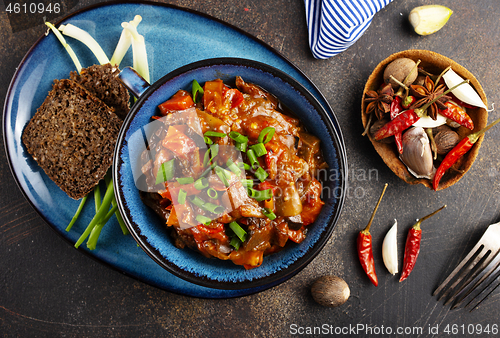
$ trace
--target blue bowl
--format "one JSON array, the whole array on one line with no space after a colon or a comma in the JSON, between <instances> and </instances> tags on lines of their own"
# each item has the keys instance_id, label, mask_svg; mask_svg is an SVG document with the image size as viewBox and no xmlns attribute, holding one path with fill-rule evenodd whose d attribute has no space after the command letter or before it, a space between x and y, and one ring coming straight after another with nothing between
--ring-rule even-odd
<instances>
[{"instance_id":1,"label":"blue bowl","mask_svg":"<svg viewBox=\"0 0 500 338\"><path fill-rule=\"evenodd\" d=\"M168 74L153 84L144 92L133 106L121 129L115 152L113 176L118 207L131 234L144 251L160 265L173 274L192 283L207 287L228 290L277 285L299 272L317 255L327 242L338 220L343 205L347 181L347 170L346 157L342 137L323 107L314 96L298 82L288 75L277 69L256 61L234 58L219 58L199 61L182 67ZM257 84L274 95L299 118L308 132L320 138L323 155L329 167L322 175L324 207L316 221L308 227L306 239L300 245L289 241L283 250L265 257L261 266L250 270L244 268L229 261L210 259L191 249L178 249L173 243L163 221L148 207L142 202L137 186L137 169L141 153L144 148L143 136L147 131L152 116L156 114L158 105L168 99L180 89L190 90L194 78L200 83L219 78L226 83L234 83L235 76L240 76L247 82Z\"/></svg>"}]
</instances>

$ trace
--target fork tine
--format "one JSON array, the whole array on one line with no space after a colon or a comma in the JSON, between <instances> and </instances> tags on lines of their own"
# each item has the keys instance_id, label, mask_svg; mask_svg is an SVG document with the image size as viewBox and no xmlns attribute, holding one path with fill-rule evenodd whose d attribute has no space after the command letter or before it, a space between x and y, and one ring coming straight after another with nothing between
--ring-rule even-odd
<instances>
[{"instance_id":1,"label":"fork tine","mask_svg":"<svg viewBox=\"0 0 500 338\"><path fill-rule=\"evenodd\" d=\"M491 275L492 279L490 283L476 296L464 307L466 308L471 307L470 313L471 312L475 309L492 293L500 286L500 269L500 265L499 265L496 270L495 274ZM476 302L474 306L471 306L471 305L475 299L476 301L481 294L485 294L483 298L480 301ZM494 283L498 281L499 281L499 283Z\"/></svg>"},{"instance_id":2,"label":"fork tine","mask_svg":"<svg viewBox=\"0 0 500 338\"><path fill-rule=\"evenodd\" d=\"M483 276L483 272L491 261L492 259L491 254L491 250L483 249L482 254L477 256L471 264L464 269L466 274L463 278L456 279L455 283L450 286L443 295L443 296L451 292L451 294L443 305L447 305L455 300L457 295L464 292L470 288L472 281L479 277L478 276Z\"/></svg>"},{"instance_id":3,"label":"fork tine","mask_svg":"<svg viewBox=\"0 0 500 338\"><path fill-rule=\"evenodd\" d=\"M452 306L452 310L458 307L462 304L466 302L468 298L471 298L471 301L482 293L486 287L484 287L482 291L477 292L480 288L480 286L484 285L488 286L492 282L491 280L495 273L500 267L500 251L498 251L490 261L482 270L477 273L476 277L467 284L467 287L462 288L462 290L452 297L456 299L456 303Z\"/></svg>"},{"instance_id":4,"label":"fork tine","mask_svg":"<svg viewBox=\"0 0 500 338\"><path fill-rule=\"evenodd\" d=\"M452 301L454 296L464 288L475 276L481 268L487 265L486 260L489 255L490 251L486 251L484 246L479 253L475 257L471 258L472 261L463 268L461 273L457 279L450 286L446 288L442 295L438 299L438 301L447 297L448 298L444 305L448 305ZM451 297L447 295L451 293Z\"/></svg>"},{"instance_id":5,"label":"fork tine","mask_svg":"<svg viewBox=\"0 0 500 338\"><path fill-rule=\"evenodd\" d=\"M469 253L460 263L450 274L441 284L434 292L433 295L434 296L438 295L447 285L464 266L469 262L474 255L479 255L483 247L480 240ZM438 299L438 302L443 296L442 294ZM466 266L469 267L470 263ZM462 277L463 273L459 276Z\"/></svg>"},{"instance_id":6,"label":"fork tine","mask_svg":"<svg viewBox=\"0 0 500 338\"><path fill-rule=\"evenodd\" d=\"M453 304L451 309L455 309L468 302L465 306L466 308L475 303L471 311L478 307L500 284L495 282L500 281L500 222L494 224L490 224L478 242L466 256L433 293L433 296L439 295L438 301L450 294L444 305ZM484 295L483 299L477 300Z\"/></svg>"}]
</instances>

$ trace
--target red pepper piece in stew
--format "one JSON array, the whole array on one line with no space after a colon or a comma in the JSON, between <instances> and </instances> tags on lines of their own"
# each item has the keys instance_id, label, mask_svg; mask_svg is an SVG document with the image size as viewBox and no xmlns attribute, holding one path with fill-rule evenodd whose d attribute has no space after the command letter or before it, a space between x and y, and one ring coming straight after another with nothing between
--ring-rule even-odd
<instances>
[{"instance_id":1,"label":"red pepper piece in stew","mask_svg":"<svg viewBox=\"0 0 500 338\"><path fill-rule=\"evenodd\" d=\"M204 103L205 110L213 114L216 114L223 103L223 97L225 89L226 88L222 80L218 79L213 81L207 81L204 86L203 105Z\"/></svg>"},{"instance_id":2,"label":"red pepper piece in stew","mask_svg":"<svg viewBox=\"0 0 500 338\"><path fill-rule=\"evenodd\" d=\"M226 101L230 102L230 106L232 110L233 109L237 107L243 103L244 99L244 97L242 93L237 89L232 88L234 89L229 89L225 92L224 97Z\"/></svg>"},{"instance_id":3,"label":"red pepper piece in stew","mask_svg":"<svg viewBox=\"0 0 500 338\"><path fill-rule=\"evenodd\" d=\"M180 90L175 94L168 100L158 106L160 111L163 116L167 115L169 112L188 109L194 106L194 103L190 95L186 90Z\"/></svg>"}]
</instances>

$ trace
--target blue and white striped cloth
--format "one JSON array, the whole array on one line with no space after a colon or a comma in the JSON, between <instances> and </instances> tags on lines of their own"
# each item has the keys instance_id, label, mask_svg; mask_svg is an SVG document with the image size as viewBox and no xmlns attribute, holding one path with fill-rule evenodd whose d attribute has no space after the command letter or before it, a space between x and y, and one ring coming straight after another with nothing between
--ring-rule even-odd
<instances>
[{"instance_id":1,"label":"blue and white striped cloth","mask_svg":"<svg viewBox=\"0 0 500 338\"><path fill-rule=\"evenodd\" d=\"M326 59L343 51L350 47L366 30L369 26L374 15L393 0L304 0L306 9L306 17L308 28L309 42L312 53L315 58L322 59Z\"/></svg>"}]
</instances>

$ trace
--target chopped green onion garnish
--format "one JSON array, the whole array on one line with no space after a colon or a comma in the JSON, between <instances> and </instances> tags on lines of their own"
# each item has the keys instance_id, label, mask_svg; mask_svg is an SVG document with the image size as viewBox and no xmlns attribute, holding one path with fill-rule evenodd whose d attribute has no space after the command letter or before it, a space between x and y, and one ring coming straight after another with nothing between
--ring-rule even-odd
<instances>
[{"instance_id":1,"label":"chopped green onion garnish","mask_svg":"<svg viewBox=\"0 0 500 338\"><path fill-rule=\"evenodd\" d=\"M178 203L182 205L183 204L185 204L187 195L186 191L185 191L182 189L180 189L178 195Z\"/></svg>"},{"instance_id":2,"label":"chopped green onion garnish","mask_svg":"<svg viewBox=\"0 0 500 338\"><path fill-rule=\"evenodd\" d=\"M272 197L272 189L262 190L256 190L251 188L249 189L248 189L250 197L255 199L257 201L261 201L266 200Z\"/></svg>"},{"instance_id":3,"label":"chopped green onion garnish","mask_svg":"<svg viewBox=\"0 0 500 338\"><path fill-rule=\"evenodd\" d=\"M215 172L219 178L223 183L226 187L229 187L229 181L228 181L231 177L230 173L226 170L218 166L215 168Z\"/></svg>"},{"instance_id":4,"label":"chopped green onion garnish","mask_svg":"<svg viewBox=\"0 0 500 338\"><path fill-rule=\"evenodd\" d=\"M263 129L259 135L258 140L258 142L263 143L267 143L271 140L275 133L275 128L271 127L267 127Z\"/></svg>"},{"instance_id":5,"label":"chopped green onion garnish","mask_svg":"<svg viewBox=\"0 0 500 338\"><path fill-rule=\"evenodd\" d=\"M208 202L201 207L204 209L212 213L217 214L224 212L224 207Z\"/></svg>"},{"instance_id":6,"label":"chopped green onion garnish","mask_svg":"<svg viewBox=\"0 0 500 338\"><path fill-rule=\"evenodd\" d=\"M213 142L208 136L204 136L204 142L209 145L212 145L213 143Z\"/></svg>"},{"instance_id":7,"label":"chopped green onion garnish","mask_svg":"<svg viewBox=\"0 0 500 338\"><path fill-rule=\"evenodd\" d=\"M258 143L256 144L251 146L250 148L254 151L256 156L259 157L264 155L267 154L267 151L263 143Z\"/></svg>"},{"instance_id":8,"label":"chopped green onion garnish","mask_svg":"<svg viewBox=\"0 0 500 338\"><path fill-rule=\"evenodd\" d=\"M210 224L212 220L210 218L203 215L197 215L196 218L196 220L202 224L207 225L209 225Z\"/></svg>"},{"instance_id":9,"label":"chopped green onion garnish","mask_svg":"<svg viewBox=\"0 0 500 338\"><path fill-rule=\"evenodd\" d=\"M241 244L241 242L239 238L237 237L233 237L230 242L230 245L234 247L237 251L238 250Z\"/></svg>"},{"instance_id":10,"label":"chopped green onion garnish","mask_svg":"<svg viewBox=\"0 0 500 338\"><path fill-rule=\"evenodd\" d=\"M238 176L241 175L241 169L230 159L228 159L226 163L227 166L229 170L231 170L234 174Z\"/></svg>"},{"instance_id":11,"label":"chopped green onion garnish","mask_svg":"<svg viewBox=\"0 0 500 338\"><path fill-rule=\"evenodd\" d=\"M208 173L217 166L216 165L215 163L211 165L206 169L205 170L201 175L202 177L206 175Z\"/></svg>"},{"instance_id":12,"label":"chopped green onion garnish","mask_svg":"<svg viewBox=\"0 0 500 338\"><path fill-rule=\"evenodd\" d=\"M246 142L242 143L236 142L235 145L236 149L237 149L242 152L246 152L248 147L248 143Z\"/></svg>"},{"instance_id":13,"label":"chopped green onion garnish","mask_svg":"<svg viewBox=\"0 0 500 338\"><path fill-rule=\"evenodd\" d=\"M212 131L208 131L204 133L204 136L215 137L225 137L226 135L227 134L223 133Z\"/></svg>"},{"instance_id":14,"label":"chopped green onion garnish","mask_svg":"<svg viewBox=\"0 0 500 338\"><path fill-rule=\"evenodd\" d=\"M252 149L249 149L247 152L247 156L250 162L251 167L255 169L256 168L260 165L259 164L257 157L255 153Z\"/></svg>"},{"instance_id":15,"label":"chopped green onion garnish","mask_svg":"<svg viewBox=\"0 0 500 338\"><path fill-rule=\"evenodd\" d=\"M210 160L210 149L211 148L207 149L204 155L203 164L203 166L207 166Z\"/></svg>"},{"instance_id":16,"label":"chopped green onion garnish","mask_svg":"<svg viewBox=\"0 0 500 338\"><path fill-rule=\"evenodd\" d=\"M174 164L174 159L173 159L163 163L162 164L159 169L156 178L156 183L154 184L157 184L171 180L173 178L175 169Z\"/></svg>"},{"instance_id":17,"label":"chopped green onion garnish","mask_svg":"<svg viewBox=\"0 0 500 338\"><path fill-rule=\"evenodd\" d=\"M200 198L197 196L195 196L195 197L191 199L191 202L195 205L201 208L205 202L205 201Z\"/></svg>"},{"instance_id":18,"label":"chopped green onion garnish","mask_svg":"<svg viewBox=\"0 0 500 338\"><path fill-rule=\"evenodd\" d=\"M208 187L209 183L207 178L202 177L195 181L194 184L195 189L200 190L202 190Z\"/></svg>"},{"instance_id":19,"label":"chopped green onion garnish","mask_svg":"<svg viewBox=\"0 0 500 338\"><path fill-rule=\"evenodd\" d=\"M213 188L209 188L207 191L207 195L212 199L216 200L218 196L218 192Z\"/></svg>"},{"instance_id":20,"label":"chopped green onion garnish","mask_svg":"<svg viewBox=\"0 0 500 338\"><path fill-rule=\"evenodd\" d=\"M210 145L209 150L208 148L204 155L203 166L205 166L217 156L219 149L219 145L217 144L212 144L214 145Z\"/></svg>"},{"instance_id":21,"label":"chopped green onion garnish","mask_svg":"<svg viewBox=\"0 0 500 338\"><path fill-rule=\"evenodd\" d=\"M237 164L240 169L249 170L251 169L250 165L249 165L246 163L242 162L238 162Z\"/></svg>"},{"instance_id":22,"label":"chopped green onion garnish","mask_svg":"<svg viewBox=\"0 0 500 338\"><path fill-rule=\"evenodd\" d=\"M274 213L274 212L267 208L264 208L262 211L263 214L271 220L277 219L275 218L277 217Z\"/></svg>"},{"instance_id":23,"label":"chopped green onion garnish","mask_svg":"<svg viewBox=\"0 0 500 338\"><path fill-rule=\"evenodd\" d=\"M194 182L194 179L191 177L182 177L180 178L176 178L177 182L182 185L186 184L190 184Z\"/></svg>"},{"instance_id":24,"label":"chopped green onion garnish","mask_svg":"<svg viewBox=\"0 0 500 338\"><path fill-rule=\"evenodd\" d=\"M238 238L243 242L245 241L246 233L246 232L238 223L233 221L233 222L230 223L229 226L233 231Z\"/></svg>"},{"instance_id":25,"label":"chopped green onion garnish","mask_svg":"<svg viewBox=\"0 0 500 338\"><path fill-rule=\"evenodd\" d=\"M199 93L203 95L204 94L204 90L203 89L200 85L196 80L193 80L192 86L192 90L193 102L196 103L197 95Z\"/></svg>"},{"instance_id":26,"label":"chopped green onion garnish","mask_svg":"<svg viewBox=\"0 0 500 338\"><path fill-rule=\"evenodd\" d=\"M253 180L249 179L243 179L239 181L241 182L241 183L244 187L248 188L252 188L253 186Z\"/></svg>"},{"instance_id":27,"label":"chopped green onion garnish","mask_svg":"<svg viewBox=\"0 0 500 338\"><path fill-rule=\"evenodd\" d=\"M217 144L213 144L215 145L211 145L210 148L211 157L209 158L212 160L217 156L219 149L219 145Z\"/></svg>"},{"instance_id":28,"label":"chopped green onion garnish","mask_svg":"<svg viewBox=\"0 0 500 338\"><path fill-rule=\"evenodd\" d=\"M248 142L248 138L245 136L235 131L232 131L228 134L231 139L238 143L246 143Z\"/></svg>"},{"instance_id":29,"label":"chopped green onion garnish","mask_svg":"<svg viewBox=\"0 0 500 338\"><path fill-rule=\"evenodd\" d=\"M268 174L262 167L258 167L258 168L254 173L257 178L263 183L268 176Z\"/></svg>"}]
</instances>

